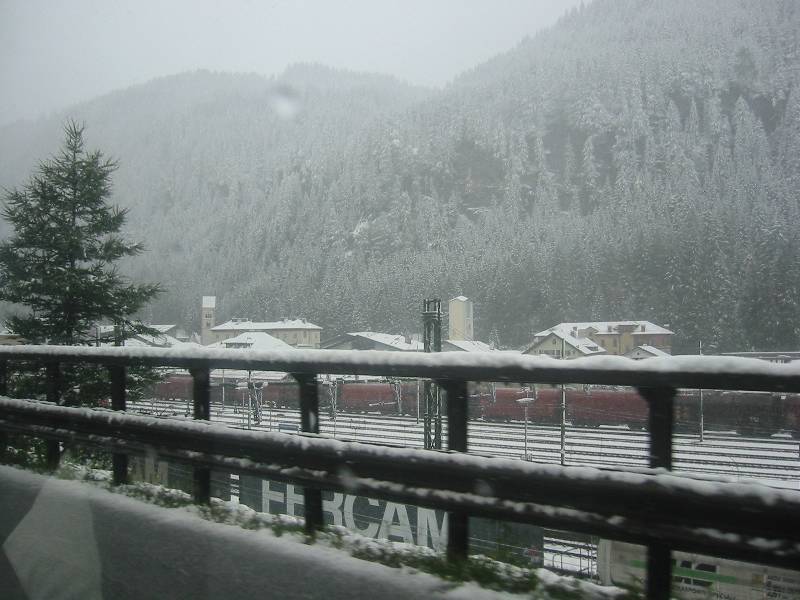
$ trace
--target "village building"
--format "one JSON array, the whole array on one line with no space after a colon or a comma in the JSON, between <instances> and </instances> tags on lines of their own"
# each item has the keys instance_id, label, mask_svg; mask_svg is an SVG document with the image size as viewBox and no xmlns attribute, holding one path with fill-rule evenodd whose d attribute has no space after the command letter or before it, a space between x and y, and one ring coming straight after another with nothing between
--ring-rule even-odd
<instances>
[{"instance_id":1,"label":"village building","mask_svg":"<svg viewBox=\"0 0 800 600\"><path fill-rule=\"evenodd\" d=\"M349 350L373 350L411 352L424 352L424 344L415 336L405 336L397 334L389 334L367 331L341 334L322 343L321 348L326 349ZM495 350L489 344L475 340L448 340L442 340L441 352L455 351L464 352L489 352Z\"/></svg>"},{"instance_id":2,"label":"village building","mask_svg":"<svg viewBox=\"0 0 800 600\"><path fill-rule=\"evenodd\" d=\"M731 356L749 358L754 358L778 364L787 364L795 361L800 360L800 351L747 351L743 352L737 352L721 353L720 356Z\"/></svg>"},{"instance_id":3,"label":"village building","mask_svg":"<svg viewBox=\"0 0 800 600\"><path fill-rule=\"evenodd\" d=\"M325 341L320 347L324 349L349 350L370 350L393 351L410 352L423 350L422 342L397 334L390 334L368 331L345 333Z\"/></svg>"},{"instance_id":4,"label":"village building","mask_svg":"<svg viewBox=\"0 0 800 600\"><path fill-rule=\"evenodd\" d=\"M211 384L226 386L230 388L250 382L254 383L259 387L270 383L292 380L288 373L276 371L254 371L235 369L213 369L210 374ZM288 351L295 351L294 347L280 339L262 331L245 332L233 337L207 345L208 348L229 349L233 350L242 349L261 351L279 350Z\"/></svg>"},{"instance_id":5,"label":"village building","mask_svg":"<svg viewBox=\"0 0 800 600\"><path fill-rule=\"evenodd\" d=\"M537 335L533 343L524 349L521 354L549 356L553 358L576 358L584 356L589 356L607 354L606 350L596 342L587 337L578 337L558 329L546 333L546 335Z\"/></svg>"},{"instance_id":6,"label":"village building","mask_svg":"<svg viewBox=\"0 0 800 600\"><path fill-rule=\"evenodd\" d=\"M295 348L284 341L267 333L260 331L254 332L246 332L210 345L210 348L240 349L265 350L294 350Z\"/></svg>"},{"instance_id":7,"label":"village building","mask_svg":"<svg viewBox=\"0 0 800 600\"><path fill-rule=\"evenodd\" d=\"M304 319L283 319L279 321L259 322L244 318L234 318L218 325L216 323L216 296L203 296L201 303L201 332L200 336L201 344L205 346L210 346L241 335L245 333L263 333L278 339L292 347L299 348L319 348L322 328Z\"/></svg>"},{"instance_id":8,"label":"village building","mask_svg":"<svg viewBox=\"0 0 800 600\"><path fill-rule=\"evenodd\" d=\"M523 352L527 354L544 354L560 358L562 354L561 343L573 348L563 351L564 357L568 358L601 353L623 356L640 346L649 346L667 354L671 354L673 332L663 327L647 321L613 321L611 322L565 322L535 334L533 342ZM603 352L593 351L592 346L598 346Z\"/></svg>"},{"instance_id":9,"label":"village building","mask_svg":"<svg viewBox=\"0 0 800 600\"><path fill-rule=\"evenodd\" d=\"M189 345L196 346L194 342L189 341L182 329L175 325L157 325L145 324L145 326L155 331L155 333L143 333L127 334L122 343L124 347L141 347L170 348ZM95 328L95 339L98 344L104 346L115 346L115 325L100 325ZM181 335L183 339L176 337L175 333Z\"/></svg>"},{"instance_id":10,"label":"village building","mask_svg":"<svg viewBox=\"0 0 800 600\"><path fill-rule=\"evenodd\" d=\"M442 351L445 352L453 351L468 352L493 352L497 350L487 343L476 340L446 339L448 340L442 340Z\"/></svg>"},{"instance_id":11,"label":"village building","mask_svg":"<svg viewBox=\"0 0 800 600\"><path fill-rule=\"evenodd\" d=\"M209 344L226 340L247 332L262 332L279 339L296 348L319 348L322 328L303 319L286 319L270 322L257 322L242 318L235 318L209 329L207 339L211 340Z\"/></svg>"},{"instance_id":12,"label":"village building","mask_svg":"<svg viewBox=\"0 0 800 600\"><path fill-rule=\"evenodd\" d=\"M190 339L188 332L183 328L175 324L155 324L151 325L148 325L148 327L157 331L163 335L169 336L183 342L188 342Z\"/></svg>"},{"instance_id":13,"label":"village building","mask_svg":"<svg viewBox=\"0 0 800 600\"><path fill-rule=\"evenodd\" d=\"M203 296L201 303L201 345L208 345L217 341L211 331L216 324L216 296Z\"/></svg>"},{"instance_id":14,"label":"village building","mask_svg":"<svg viewBox=\"0 0 800 600\"><path fill-rule=\"evenodd\" d=\"M25 340L20 336L15 334L4 328L0 328L0 345L20 345L25 343Z\"/></svg>"},{"instance_id":15,"label":"village building","mask_svg":"<svg viewBox=\"0 0 800 600\"><path fill-rule=\"evenodd\" d=\"M634 348L628 352L624 354L625 357L638 360L655 357L664 357L671 356L669 353L649 345L644 344Z\"/></svg>"}]
</instances>

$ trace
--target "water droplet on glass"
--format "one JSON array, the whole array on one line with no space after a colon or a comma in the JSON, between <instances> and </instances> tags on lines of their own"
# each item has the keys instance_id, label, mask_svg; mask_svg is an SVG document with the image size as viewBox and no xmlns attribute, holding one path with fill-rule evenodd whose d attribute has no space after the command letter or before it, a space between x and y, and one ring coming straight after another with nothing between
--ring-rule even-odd
<instances>
[{"instance_id":1,"label":"water droplet on glass","mask_svg":"<svg viewBox=\"0 0 800 600\"><path fill-rule=\"evenodd\" d=\"M288 120L294 118L299 110L299 98L297 92L292 88L288 86L277 86L272 89L270 95L270 105L279 118Z\"/></svg>"}]
</instances>

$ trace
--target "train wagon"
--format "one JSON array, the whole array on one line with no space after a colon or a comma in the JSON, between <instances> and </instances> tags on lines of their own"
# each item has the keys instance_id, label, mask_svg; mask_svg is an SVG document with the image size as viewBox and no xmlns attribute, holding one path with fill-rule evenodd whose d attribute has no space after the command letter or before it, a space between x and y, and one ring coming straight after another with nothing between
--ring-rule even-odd
<instances>
[{"instance_id":1,"label":"train wagon","mask_svg":"<svg viewBox=\"0 0 800 600\"><path fill-rule=\"evenodd\" d=\"M587 390L572 390L567 394L568 418L575 426L584 427L596 427L604 425L626 425L633 429L642 429L647 426L648 418L648 407L646 402L639 394L632 390L622 390L603 388L591 388Z\"/></svg>"},{"instance_id":2,"label":"train wagon","mask_svg":"<svg viewBox=\"0 0 800 600\"><path fill-rule=\"evenodd\" d=\"M783 432L800 438L800 394L703 390L703 421L706 430L733 431L749 436L768 436ZM334 405L341 412L379 413L385 415L415 415L424 413L424 406L418 407L424 393L424 383L415 379L318 382L320 409L330 411ZM525 417L525 403L530 423L557 424L561 421L561 388L557 386L513 387L479 383L469 387L469 418L493 421L522 421ZM627 426L632 429L647 429L649 412L647 403L634 389L594 386L565 387L567 421L578 427ZM700 425L700 390L681 390L675 398L674 423L676 432L698 432ZM266 382L260 389L262 403L276 408L297 409L299 405L299 386L294 380ZM160 399L192 401L193 379L187 374L172 374L154 386L154 396ZM212 383L211 396L212 403L222 403L224 395L226 405L241 405L248 402L249 391L246 385Z\"/></svg>"},{"instance_id":3,"label":"train wagon","mask_svg":"<svg viewBox=\"0 0 800 600\"><path fill-rule=\"evenodd\" d=\"M493 421L502 421L523 420L525 416L525 407L527 403L528 420L533 423L554 424L560 421L560 389L548 388L536 390L524 387L495 387L490 394L482 394L481 401L483 419Z\"/></svg>"},{"instance_id":4,"label":"train wagon","mask_svg":"<svg viewBox=\"0 0 800 600\"><path fill-rule=\"evenodd\" d=\"M400 410L401 391L399 384L384 382L346 382L338 381L337 386L337 409L346 412L377 412L383 414L398 414Z\"/></svg>"}]
</instances>

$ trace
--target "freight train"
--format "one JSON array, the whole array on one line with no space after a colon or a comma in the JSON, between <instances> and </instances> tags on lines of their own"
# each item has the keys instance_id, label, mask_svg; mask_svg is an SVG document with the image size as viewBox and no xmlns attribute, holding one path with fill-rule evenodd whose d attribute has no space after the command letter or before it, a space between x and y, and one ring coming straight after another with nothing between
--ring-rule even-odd
<instances>
[{"instance_id":1,"label":"freight train","mask_svg":"<svg viewBox=\"0 0 800 600\"><path fill-rule=\"evenodd\" d=\"M577 427L626 426L635 430L648 428L648 409L646 401L633 389L597 386L561 387L546 386L515 387L490 384L474 384L469 387L469 418L490 421L522 421L526 417L533 424L555 425L560 423L562 393L566 404L566 421ZM704 426L706 430L735 431L743 435L768 435L784 432L800 438L800 394L706 390L702 392ZM422 380L409 379L353 381L341 379L318 384L321 410L351 413L374 413L384 415L417 415L425 410L419 405L424 393ZM211 403L237 407L253 404L255 398L258 406L294 409L298 408L298 386L292 379L249 385L244 382L211 383ZM676 432L696 432L699 428L701 391L697 390L681 390L676 398L674 414ZM190 401L192 396L192 379L189 375L173 374L157 385L154 392L155 398Z\"/></svg>"}]
</instances>

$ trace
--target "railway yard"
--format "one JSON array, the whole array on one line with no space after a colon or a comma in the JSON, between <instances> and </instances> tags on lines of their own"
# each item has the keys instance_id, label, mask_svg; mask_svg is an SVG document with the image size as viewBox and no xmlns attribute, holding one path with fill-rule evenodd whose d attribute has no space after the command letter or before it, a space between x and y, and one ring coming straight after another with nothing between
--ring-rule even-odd
<instances>
[{"instance_id":1,"label":"railway yard","mask_svg":"<svg viewBox=\"0 0 800 600\"><path fill-rule=\"evenodd\" d=\"M702 444L697 434L675 434L674 470L759 480L774 486L800 490L800 442L786 435L775 435L771 437L745 437L732 432L706 431ZM474 420L469 423L469 449L473 453L510 458L524 458L526 445L528 460L545 463L559 463L561 454L560 427L529 422L527 429L527 444L524 422L497 423ZM632 431L624 427L579 428L567 424L565 440L565 464L604 467L647 467L647 448L649 436L646 431ZM335 419L320 411L320 434L343 440L417 447L423 447L423 423L414 417L365 414L337 414ZM227 406L223 409L218 405L212 405L211 420L228 424L233 427L285 432L299 429L299 412L295 410L271 410L266 407L261 410L260 422L256 423L252 412ZM128 402L129 411L160 416L186 416L191 409L185 401L145 400ZM443 433L446 441L447 426L445 420Z\"/></svg>"},{"instance_id":2,"label":"railway yard","mask_svg":"<svg viewBox=\"0 0 800 600\"><path fill-rule=\"evenodd\" d=\"M698 434L675 434L674 470L754 480L776 487L800 490L800 442L785 434L768 437L746 437L733 432L706 430L702 443ZM535 462L559 464L561 460L561 432L558 426L513 421L506 423L471 420L469 424L469 448L472 453L518 459L527 459ZM630 430L625 426L586 428L569 425L565 429L564 464L601 467L647 467L648 431ZM357 414L337 413L335 418L325 411L320 411L320 434L342 440L423 448L423 422L414 417L361 413ZM545 530L543 541L543 565L558 571L597 576L598 548L596 540L581 535ZM239 428L288 433L300 431L299 410L264 407L258 411L212 403L211 420ZM150 399L128 402L128 411L157 416L185 418L191 416L191 404L183 400ZM443 424L443 435L446 447L447 429L446 420ZM233 489L237 487L239 477L232 475Z\"/></svg>"}]
</instances>

